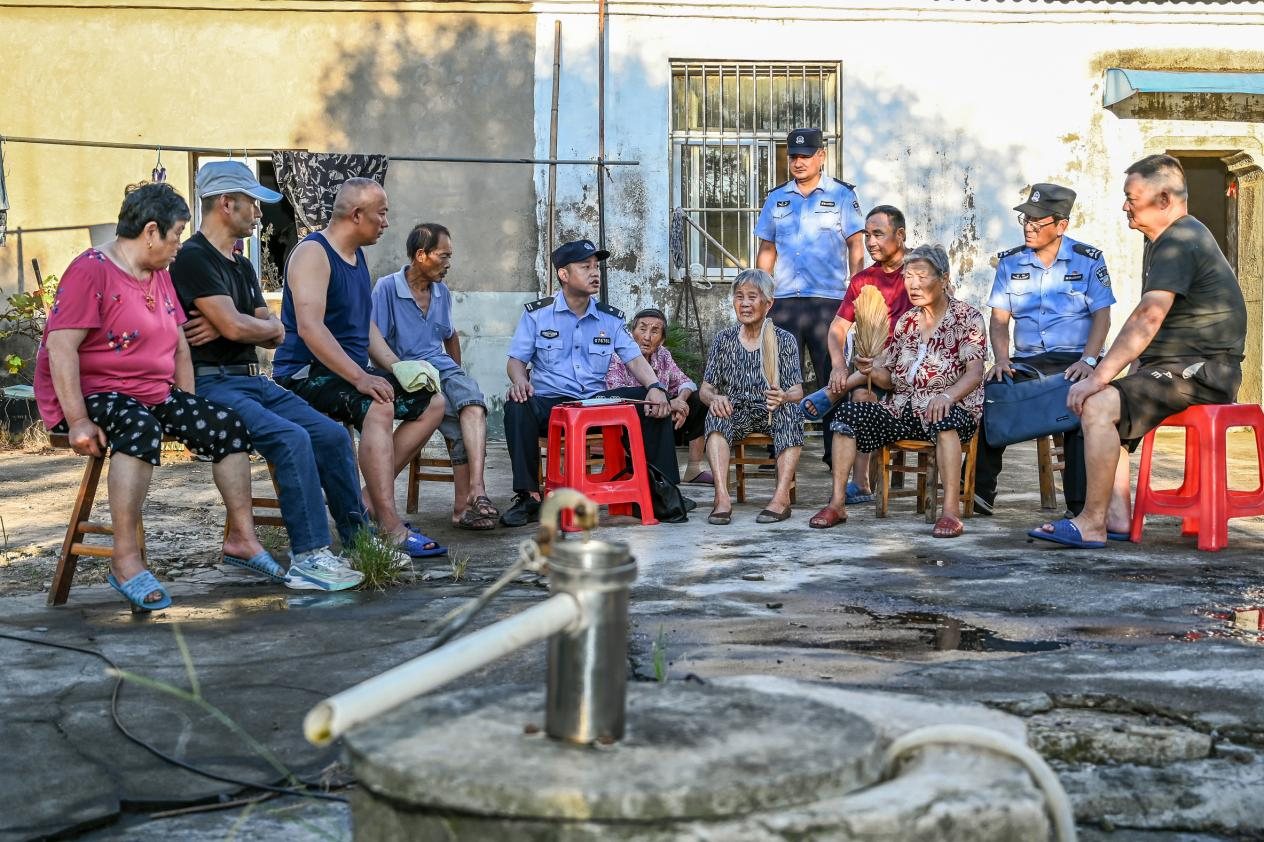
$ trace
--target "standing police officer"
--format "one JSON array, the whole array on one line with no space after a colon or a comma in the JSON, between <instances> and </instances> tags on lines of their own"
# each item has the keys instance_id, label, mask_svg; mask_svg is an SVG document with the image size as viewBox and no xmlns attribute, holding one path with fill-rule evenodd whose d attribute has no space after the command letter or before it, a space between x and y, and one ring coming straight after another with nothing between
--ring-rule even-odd
<instances>
[{"instance_id":1,"label":"standing police officer","mask_svg":"<svg viewBox=\"0 0 1264 842\"><path fill-rule=\"evenodd\" d=\"M667 392L625 327L623 311L593 299L600 287L600 262L609 256L586 239L562 244L551 255L561 288L556 295L528 303L511 341L506 369L511 383L505 407L505 430L511 461L515 499L499 521L506 526L521 526L539 519L539 438L545 431L552 408L560 403L600 395L649 400L640 424L647 460L675 484L679 478ZM613 352L645 388L605 389L605 379Z\"/></svg>"},{"instance_id":2,"label":"standing police officer","mask_svg":"<svg viewBox=\"0 0 1264 842\"><path fill-rule=\"evenodd\" d=\"M1003 374L1014 374L1014 364L1026 364L1045 374L1063 373L1067 380L1078 381L1091 375L1103 350L1110 323L1110 307L1115 301L1102 251L1064 235L1076 195L1070 188L1043 183L1032 186L1028 201L1016 207L1026 244L1001 253L988 303L992 307L989 331L995 362L984 380L1000 380ZM989 445L981 427L976 466L976 512L991 515L1004 448ZM1065 498L1068 509L1078 515L1085 502L1085 475L1083 437L1078 429L1065 435ZM1014 321L1014 355L1011 359L1010 322Z\"/></svg>"},{"instance_id":3,"label":"standing police officer","mask_svg":"<svg viewBox=\"0 0 1264 842\"><path fill-rule=\"evenodd\" d=\"M754 232L761 241L755 265L774 277L776 302L770 314L775 325L791 333L805 349L816 376L818 389L828 383L832 367L828 344L828 330L852 276L864 266L864 219L853 185L824 175L825 153L823 133L819 128L794 129L787 137L788 169L793 179L773 189L765 200ZM825 458L828 463L832 435L826 423Z\"/></svg>"}]
</instances>

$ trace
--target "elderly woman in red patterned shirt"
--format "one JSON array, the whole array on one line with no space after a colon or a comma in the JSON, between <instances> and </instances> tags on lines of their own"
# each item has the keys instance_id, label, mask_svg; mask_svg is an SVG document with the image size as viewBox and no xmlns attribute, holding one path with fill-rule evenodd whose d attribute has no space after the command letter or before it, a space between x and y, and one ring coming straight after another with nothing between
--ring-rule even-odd
<instances>
[{"instance_id":1,"label":"elderly woman in red patterned shirt","mask_svg":"<svg viewBox=\"0 0 1264 842\"><path fill-rule=\"evenodd\" d=\"M704 438L703 432L707 408L698 398L698 386L680 369L669 350L664 345L667 329L667 317L658 308L646 308L636 313L629 326L629 330L658 379L667 389L676 436L677 446L687 443L689 448L689 461L682 475L685 484L711 485L713 481L710 471L702 468ZM611 363L606 376L607 389L642 386L616 354L611 356Z\"/></svg>"},{"instance_id":2,"label":"elderly woman in red patterned shirt","mask_svg":"<svg viewBox=\"0 0 1264 842\"><path fill-rule=\"evenodd\" d=\"M975 434L982 414L983 398L982 378L986 349L986 335L982 316L977 309L949 295L949 259L942 245L921 246L909 252L904 263L905 283L913 308L900 318L884 355L849 377L848 390L864 384L871 372L873 384L891 392L882 402L842 404L835 413L833 448L833 491L830 503L809 520L812 528L829 528L848 519L844 505L846 479L858 452L872 452L895 441L908 439L934 441L944 492L943 516L935 523L932 535L943 538L958 537L963 531L960 515L960 478L963 445Z\"/></svg>"}]
</instances>

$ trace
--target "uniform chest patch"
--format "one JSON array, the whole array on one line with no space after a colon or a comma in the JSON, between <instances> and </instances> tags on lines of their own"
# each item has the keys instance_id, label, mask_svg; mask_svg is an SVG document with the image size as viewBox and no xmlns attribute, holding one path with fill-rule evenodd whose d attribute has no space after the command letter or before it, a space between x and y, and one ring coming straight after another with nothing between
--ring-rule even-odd
<instances>
[{"instance_id":1,"label":"uniform chest patch","mask_svg":"<svg viewBox=\"0 0 1264 842\"><path fill-rule=\"evenodd\" d=\"M776 204L777 207L787 207L791 204L789 200L783 200L781 201L777 201Z\"/></svg>"},{"instance_id":2,"label":"uniform chest patch","mask_svg":"<svg viewBox=\"0 0 1264 842\"><path fill-rule=\"evenodd\" d=\"M540 336L547 339L551 339L556 338L560 335L559 331L552 329L546 329L541 331L540 332Z\"/></svg>"},{"instance_id":3,"label":"uniform chest patch","mask_svg":"<svg viewBox=\"0 0 1264 842\"><path fill-rule=\"evenodd\" d=\"M594 344L601 345L612 345L612 338L608 336L598 336L593 339Z\"/></svg>"},{"instance_id":4,"label":"uniform chest patch","mask_svg":"<svg viewBox=\"0 0 1264 842\"><path fill-rule=\"evenodd\" d=\"M1030 280L1030 272L1024 272L1022 273L1015 273L1011 274L1010 279L1013 280Z\"/></svg>"},{"instance_id":5,"label":"uniform chest patch","mask_svg":"<svg viewBox=\"0 0 1264 842\"><path fill-rule=\"evenodd\" d=\"M1083 280L1083 273L1077 272L1072 273L1068 273L1064 278L1065 281L1070 282Z\"/></svg>"},{"instance_id":6,"label":"uniform chest patch","mask_svg":"<svg viewBox=\"0 0 1264 842\"><path fill-rule=\"evenodd\" d=\"M833 201L822 201L819 203L819 207L828 208L832 208L836 207L836 203Z\"/></svg>"}]
</instances>

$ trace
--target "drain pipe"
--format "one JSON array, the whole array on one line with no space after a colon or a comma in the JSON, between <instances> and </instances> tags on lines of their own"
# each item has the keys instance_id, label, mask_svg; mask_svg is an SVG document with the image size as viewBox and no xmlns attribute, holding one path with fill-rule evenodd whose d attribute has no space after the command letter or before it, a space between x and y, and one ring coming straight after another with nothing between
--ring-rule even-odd
<instances>
[{"instance_id":1,"label":"drain pipe","mask_svg":"<svg viewBox=\"0 0 1264 842\"><path fill-rule=\"evenodd\" d=\"M304 719L304 734L311 743L324 746L350 729L536 641L549 637L546 712L546 733L555 739L584 744L617 740L623 736L625 714L628 587L635 578L637 565L624 544L590 540L555 542L561 511L572 510L576 524L586 530L596 525L596 504L572 489L560 489L548 497L542 507L538 545L547 566L553 597L519 614L437 648L317 704Z\"/></svg>"}]
</instances>

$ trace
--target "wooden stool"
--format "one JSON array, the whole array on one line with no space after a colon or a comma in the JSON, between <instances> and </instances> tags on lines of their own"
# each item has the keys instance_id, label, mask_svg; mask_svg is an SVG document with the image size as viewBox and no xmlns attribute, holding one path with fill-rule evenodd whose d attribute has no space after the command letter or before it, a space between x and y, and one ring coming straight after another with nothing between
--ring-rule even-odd
<instances>
[{"instance_id":1,"label":"wooden stool","mask_svg":"<svg viewBox=\"0 0 1264 842\"><path fill-rule=\"evenodd\" d=\"M1036 440L1037 445L1040 497L1042 510L1053 510L1057 508L1057 492L1053 474L1057 471L1065 490L1065 471L1066 467L1065 450L1065 440L1063 434L1057 433L1050 436L1041 437Z\"/></svg>"},{"instance_id":2,"label":"wooden stool","mask_svg":"<svg viewBox=\"0 0 1264 842\"><path fill-rule=\"evenodd\" d=\"M54 606L66 603L79 557L112 558L112 539L103 544L83 544L86 535L104 535L111 539L114 533L112 524L91 521L91 514L106 456L92 457L87 459L82 480L72 508L61 552L47 600L47 605ZM49 438L51 447L70 449L70 443L67 434L52 433ZM144 538L143 518L138 518L138 541L143 562L147 560ZM167 444L176 440L164 435L162 450L168 451Z\"/></svg>"},{"instance_id":3,"label":"wooden stool","mask_svg":"<svg viewBox=\"0 0 1264 842\"><path fill-rule=\"evenodd\" d=\"M418 512L420 486L421 482L434 482L451 484L455 482L455 469L449 452L442 456L424 455L425 450L429 447L429 440L410 461L407 488L406 512L412 514Z\"/></svg>"},{"instance_id":4,"label":"wooden stool","mask_svg":"<svg viewBox=\"0 0 1264 842\"><path fill-rule=\"evenodd\" d=\"M934 523L942 497L939 493L940 486L935 443L917 440L902 440L879 449L877 457L879 475L876 487L876 517L887 518L890 499L915 496L917 500L917 513L925 513L927 523ZM964 488L961 495L963 516L970 519L974 513L975 464L979 437L977 433L965 447L965 465L963 469ZM891 486L891 475L896 473L917 475L917 488L893 490ZM916 466L905 465L904 453L917 454Z\"/></svg>"},{"instance_id":5,"label":"wooden stool","mask_svg":"<svg viewBox=\"0 0 1264 842\"><path fill-rule=\"evenodd\" d=\"M739 503L744 503L746 500L747 466L776 465L776 459L767 455L767 450L772 444L772 437L761 434L753 434L738 442L734 447L733 463L736 476L736 498ZM792 477L790 485L790 500L792 504L797 503L797 477ZM760 455L749 455L746 451L747 446L755 448Z\"/></svg>"},{"instance_id":6,"label":"wooden stool","mask_svg":"<svg viewBox=\"0 0 1264 842\"><path fill-rule=\"evenodd\" d=\"M268 461L267 466L275 497L257 497L252 494L251 500L253 521L256 527L263 525L285 528L282 516L271 512L279 512L281 491L276 479L274 465ZM226 510L224 535L226 539L230 529L230 520ZM264 512L256 511L263 508Z\"/></svg>"}]
</instances>

